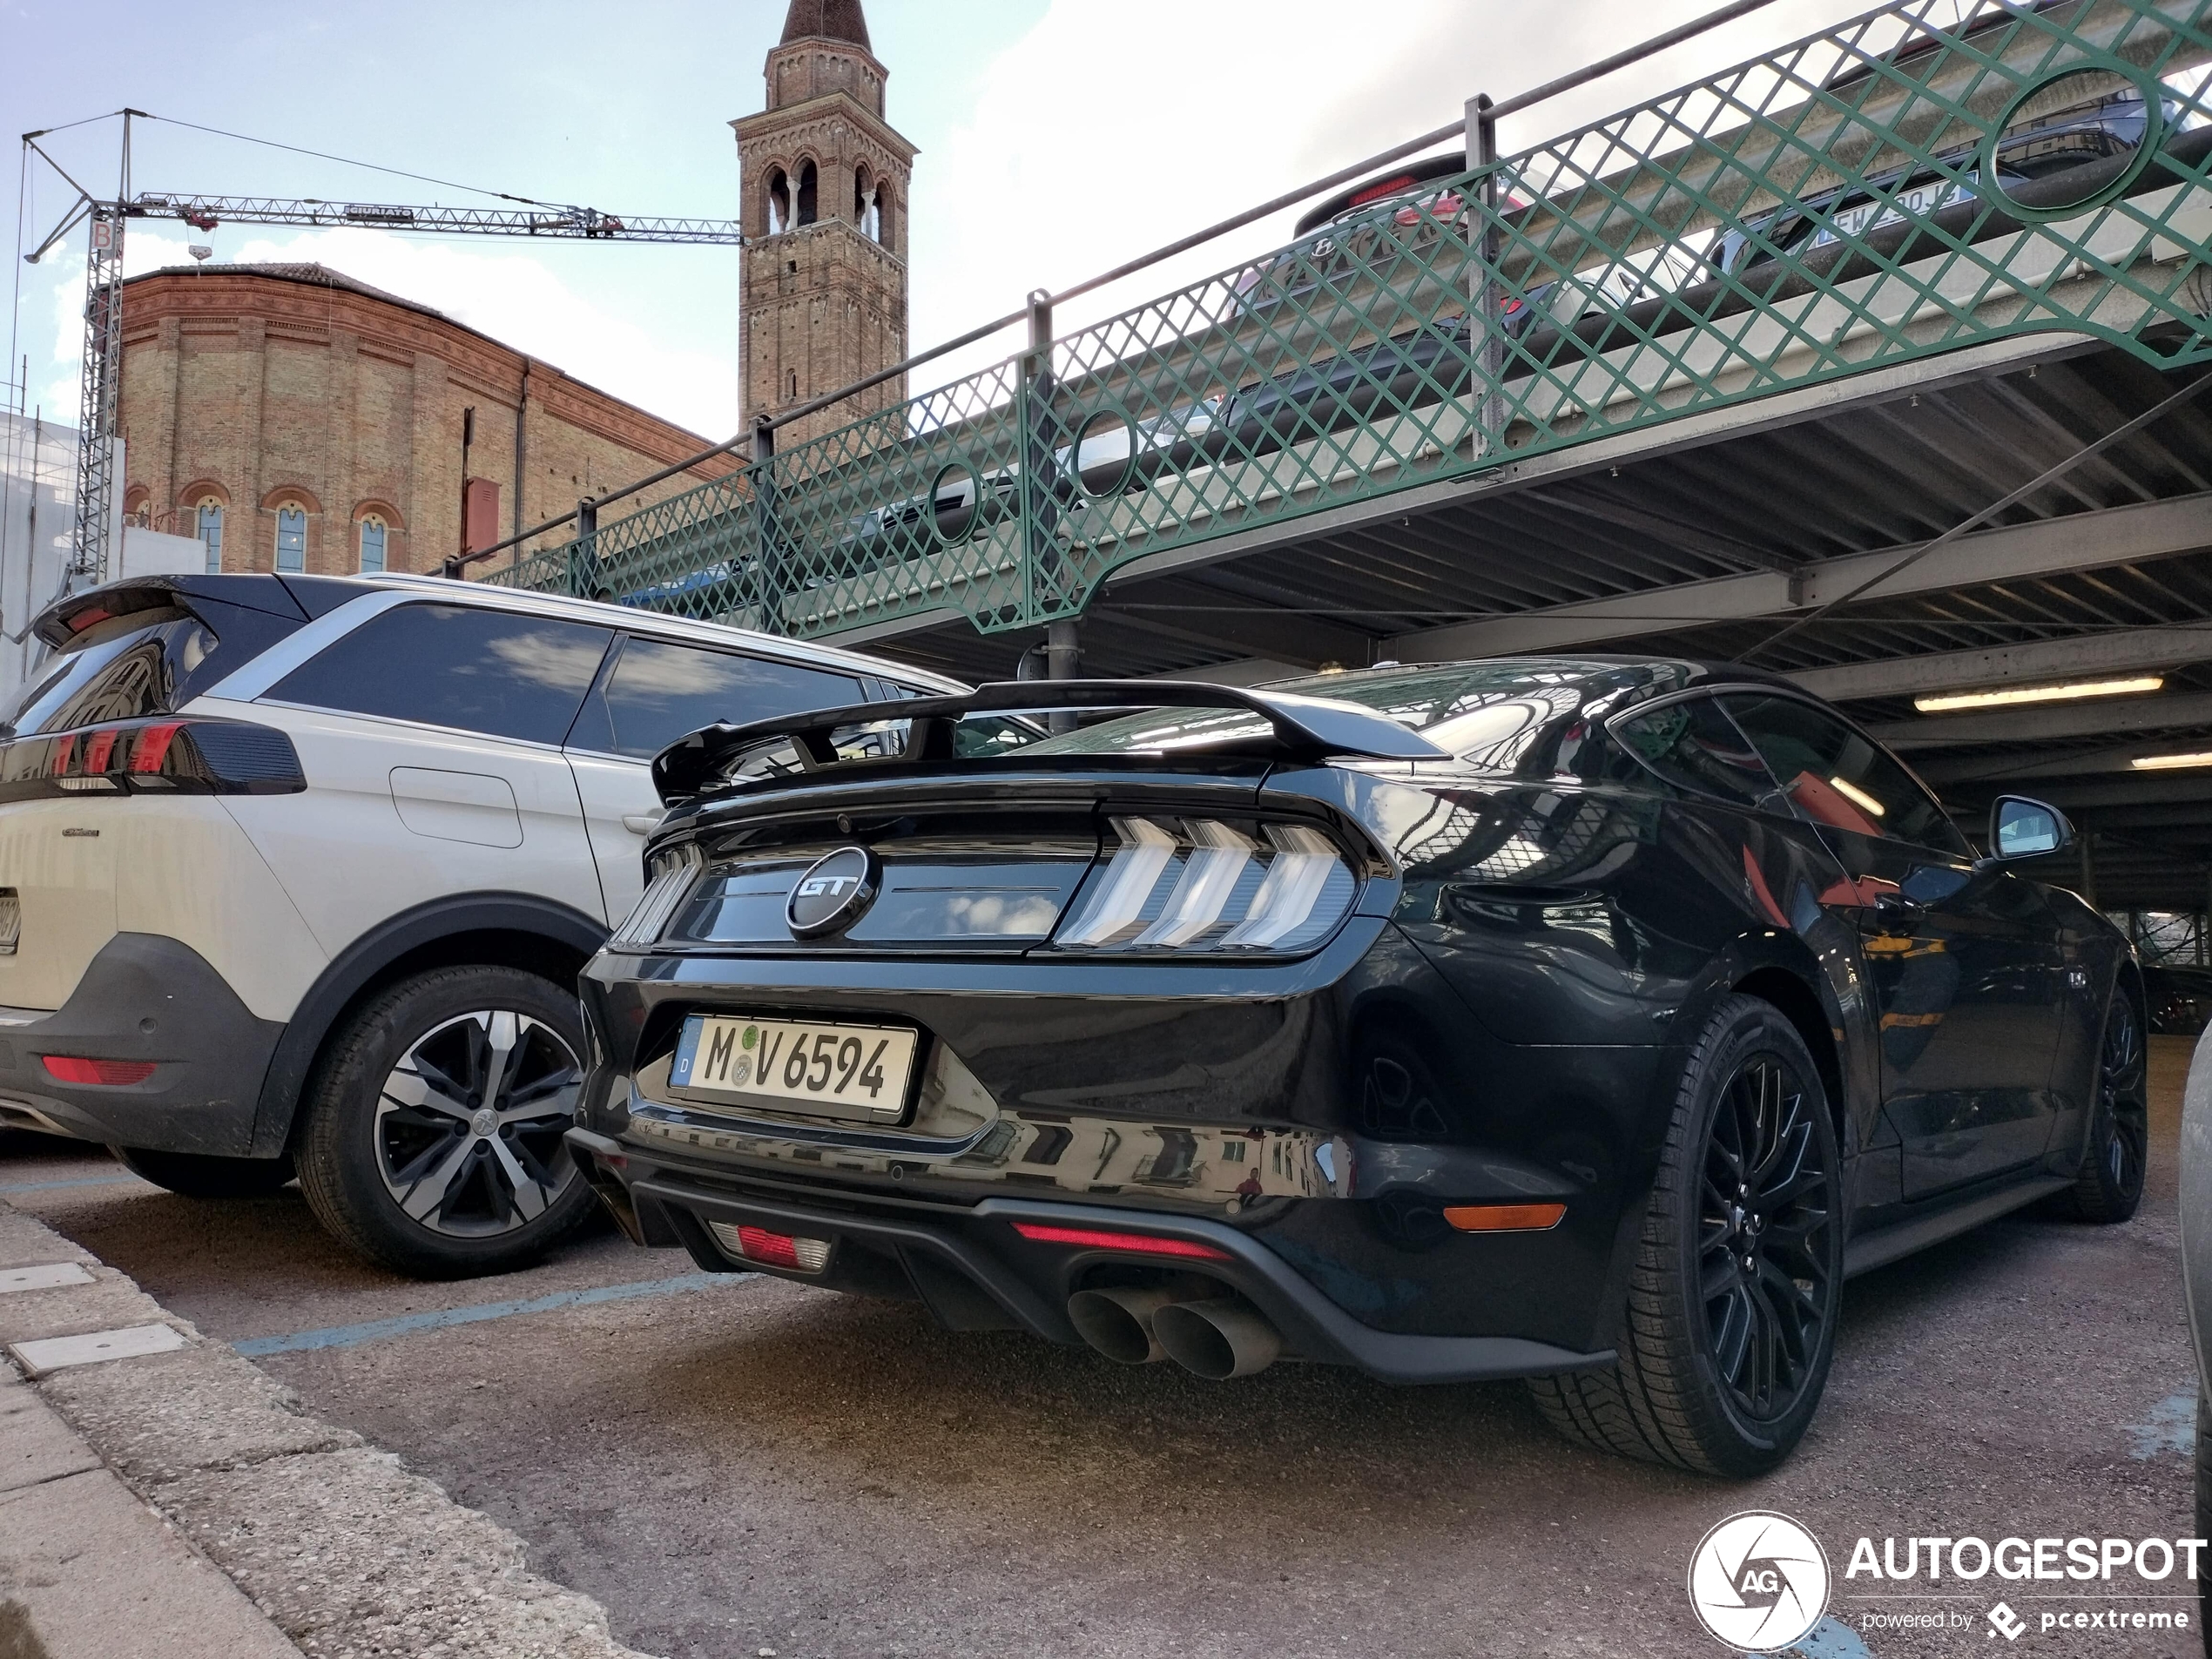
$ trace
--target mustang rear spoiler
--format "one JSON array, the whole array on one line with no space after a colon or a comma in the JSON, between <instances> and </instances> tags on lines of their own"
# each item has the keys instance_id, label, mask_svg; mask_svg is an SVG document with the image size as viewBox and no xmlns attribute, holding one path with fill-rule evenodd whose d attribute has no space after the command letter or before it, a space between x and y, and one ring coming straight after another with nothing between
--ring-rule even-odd
<instances>
[{"instance_id":1,"label":"mustang rear spoiler","mask_svg":"<svg viewBox=\"0 0 2212 1659\"><path fill-rule=\"evenodd\" d=\"M901 760L907 763L944 762L954 758L954 731L962 718L973 714L1167 708L1246 709L1264 718L1286 758L1308 760L1340 757L1410 760L1447 759L1449 754L1385 715L1347 701L1187 682L1136 680L992 682L966 694L846 705L736 725L717 723L678 740L655 757L651 770L656 790L667 803L690 797L718 779L727 760L765 744L788 739L808 772L861 761L840 761L833 734L840 727L900 720L914 723Z\"/></svg>"}]
</instances>

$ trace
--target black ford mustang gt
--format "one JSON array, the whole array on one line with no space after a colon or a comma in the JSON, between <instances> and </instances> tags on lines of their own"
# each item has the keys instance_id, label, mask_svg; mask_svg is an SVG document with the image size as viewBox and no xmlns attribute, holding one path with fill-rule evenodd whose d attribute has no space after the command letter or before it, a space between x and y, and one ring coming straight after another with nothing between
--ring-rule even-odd
<instances>
[{"instance_id":1,"label":"black ford mustang gt","mask_svg":"<svg viewBox=\"0 0 2212 1659\"><path fill-rule=\"evenodd\" d=\"M1406 1382L1523 1377L1561 1431L1610 1450L1727 1475L1770 1467L1800 1438L1824 1389L1844 1278L2039 1198L2087 1221L2130 1215L2144 1178L2145 1110L2141 978L2123 935L2073 896L2027 878L2013 860L2060 849L2071 832L2053 808L2008 798L1993 813L1994 856L1979 859L1906 768L1831 709L1782 681L1703 664L1591 657L1367 670L1252 691L1146 682L1036 683L694 733L655 763L671 813L651 843L646 896L582 978L595 1055L570 1144L634 1240L687 1249L700 1264L920 1300L953 1329L1012 1328L1224 1378L1292 1355Z\"/></svg>"}]
</instances>

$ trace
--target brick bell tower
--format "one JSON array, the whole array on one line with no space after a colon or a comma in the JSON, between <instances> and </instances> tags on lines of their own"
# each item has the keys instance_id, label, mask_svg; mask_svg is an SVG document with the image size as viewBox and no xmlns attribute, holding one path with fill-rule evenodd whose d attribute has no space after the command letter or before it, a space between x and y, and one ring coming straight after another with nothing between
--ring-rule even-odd
<instances>
[{"instance_id":1,"label":"brick bell tower","mask_svg":"<svg viewBox=\"0 0 2212 1659\"><path fill-rule=\"evenodd\" d=\"M765 60L766 108L733 121L740 164L743 231L740 330L744 416L772 415L900 361L908 354L907 189L915 148L884 121L886 69L873 55L860 0L792 0L781 39ZM903 376L776 433L779 452L905 398Z\"/></svg>"}]
</instances>

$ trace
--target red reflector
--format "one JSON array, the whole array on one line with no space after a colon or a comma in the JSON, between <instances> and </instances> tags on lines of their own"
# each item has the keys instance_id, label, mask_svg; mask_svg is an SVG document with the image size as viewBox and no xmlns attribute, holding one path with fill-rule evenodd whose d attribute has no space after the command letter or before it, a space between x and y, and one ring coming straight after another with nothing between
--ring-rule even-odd
<instances>
[{"instance_id":1,"label":"red reflector","mask_svg":"<svg viewBox=\"0 0 2212 1659\"><path fill-rule=\"evenodd\" d=\"M158 773L161 769L171 745L182 722L165 722L146 725L139 730L132 753L129 770L135 773Z\"/></svg>"},{"instance_id":2,"label":"red reflector","mask_svg":"<svg viewBox=\"0 0 2212 1659\"><path fill-rule=\"evenodd\" d=\"M1566 1204L1558 1203L1467 1205L1447 1207L1442 1213L1453 1228L1467 1231L1544 1231L1555 1226L1564 1216Z\"/></svg>"},{"instance_id":3,"label":"red reflector","mask_svg":"<svg viewBox=\"0 0 2212 1659\"><path fill-rule=\"evenodd\" d=\"M795 1238L777 1234L758 1227L746 1225L738 1228L743 1253L749 1258L765 1264L794 1269L799 1267Z\"/></svg>"},{"instance_id":4,"label":"red reflector","mask_svg":"<svg viewBox=\"0 0 2212 1659\"><path fill-rule=\"evenodd\" d=\"M83 770L88 773L100 773L106 771L109 758L114 747L118 733L112 729L93 732L86 740Z\"/></svg>"},{"instance_id":5,"label":"red reflector","mask_svg":"<svg viewBox=\"0 0 2212 1659\"><path fill-rule=\"evenodd\" d=\"M84 631L101 622L110 619L113 613L104 608L95 606L74 614L67 618L65 624L72 633Z\"/></svg>"},{"instance_id":6,"label":"red reflector","mask_svg":"<svg viewBox=\"0 0 2212 1659\"><path fill-rule=\"evenodd\" d=\"M152 1076L156 1068L154 1062L59 1055L42 1055L42 1062L46 1070L57 1080L69 1083L118 1086L138 1083Z\"/></svg>"},{"instance_id":7,"label":"red reflector","mask_svg":"<svg viewBox=\"0 0 2212 1659\"><path fill-rule=\"evenodd\" d=\"M56 777L71 775L75 757L76 734L71 733L63 736L57 741L53 749L51 775Z\"/></svg>"},{"instance_id":8,"label":"red reflector","mask_svg":"<svg viewBox=\"0 0 2212 1659\"><path fill-rule=\"evenodd\" d=\"M1201 1259L1228 1261L1233 1258L1226 1251L1197 1242L1141 1234L1016 1222L1014 1228L1019 1235L1034 1242L1064 1244L1076 1247L1115 1250Z\"/></svg>"}]
</instances>

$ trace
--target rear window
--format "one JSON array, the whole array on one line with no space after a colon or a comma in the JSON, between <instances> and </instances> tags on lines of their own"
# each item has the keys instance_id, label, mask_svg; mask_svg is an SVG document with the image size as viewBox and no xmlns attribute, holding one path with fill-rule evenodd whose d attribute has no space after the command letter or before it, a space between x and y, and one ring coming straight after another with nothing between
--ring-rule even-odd
<instances>
[{"instance_id":1,"label":"rear window","mask_svg":"<svg viewBox=\"0 0 2212 1659\"><path fill-rule=\"evenodd\" d=\"M738 725L867 700L858 679L778 660L634 637L623 644L619 658L601 691L594 694L570 741L576 746L647 759L692 732L718 722Z\"/></svg>"},{"instance_id":2,"label":"rear window","mask_svg":"<svg viewBox=\"0 0 2212 1659\"><path fill-rule=\"evenodd\" d=\"M206 618L173 606L134 610L92 625L37 669L0 726L0 738L26 736L174 711L300 625L298 621L233 605L206 603Z\"/></svg>"},{"instance_id":3,"label":"rear window","mask_svg":"<svg viewBox=\"0 0 2212 1659\"><path fill-rule=\"evenodd\" d=\"M388 610L362 624L278 683L266 695L272 699L341 711L460 729L494 737L559 745L568 735L611 640L611 631L583 624L469 606L411 603Z\"/></svg>"}]
</instances>

